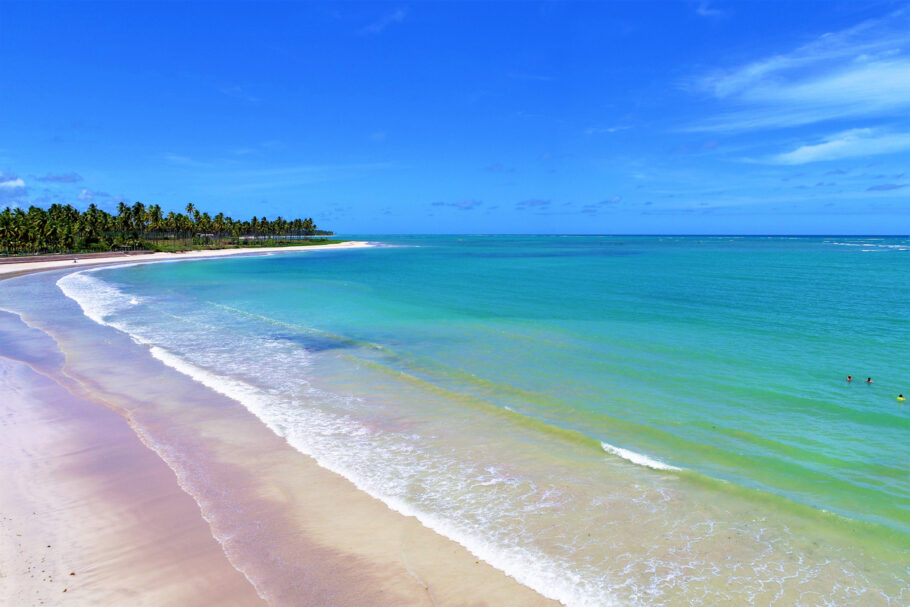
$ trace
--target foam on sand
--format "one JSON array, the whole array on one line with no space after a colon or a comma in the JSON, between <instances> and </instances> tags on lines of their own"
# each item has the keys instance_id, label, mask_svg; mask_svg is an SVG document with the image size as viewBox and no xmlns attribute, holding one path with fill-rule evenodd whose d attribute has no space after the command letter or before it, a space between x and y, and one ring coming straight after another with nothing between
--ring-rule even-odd
<instances>
[{"instance_id":1,"label":"foam on sand","mask_svg":"<svg viewBox=\"0 0 910 607\"><path fill-rule=\"evenodd\" d=\"M386 504L390 509L406 516L413 516L428 528L460 544L473 554L543 596L570 605L612 605L615 601L608 584L582 576L570 563L556 560L524 542L495 532L496 503L484 505L469 499L448 502L448 514L440 516L435 509L451 496L465 494L467 487L476 481L472 470L464 470L443 481L444 472L457 464L442 457L414 458L416 446L394 434L379 433L346 415L333 414L288 398L288 394L274 391L244 380L236 367L227 373L217 365L203 364L161 346L161 336L119 318L119 314L132 308L139 299L92 275L90 270L64 276L56 284L66 296L77 302L86 316L96 322L124 332L136 342L148 347L151 355L166 365L212 390L240 403L298 451L314 458L320 466L352 481L357 488ZM408 498L408 484L426 476L434 476L437 480L433 487L426 487L426 503L416 502ZM307 400L322 401L339 397L306 386L305 380L298 378ZM249 344L249 348L266 355L271 341L263 338L262 343ZM371 463L383 458L386 470L379 470ZM480 481L483 486L500 484L496 478Z\"/></svg>"},{"instance_id":2,"label":"foam on sand","mask_svg":"<svg viewBox=\"0 0 910 607\"><path fill-rule=\"evenodd\" d=\"M335 419L312 410L306 415L293 415L293 408L274 401L255 387L242 381L203 369L158 346L152 346L149 351L158 360L211 389L240 403L297 450L314 458L320 466L352 481L357 488L386 504L390 509L403 515L414 517L428 528L458 543L479 558L544 596L567 605L615 605L615 599L605 587L590 583L567 563L561 563L536 550L518 542L506 542L500 536L492 539L485 523L467 523L471 516L451 517L439 516L401 497L395 487L389 485L388 480L368 473L354 462L361 461L374 462L380 455L357 457L353 452L367 452L369 448L357 440L371 434L370 430L351 420ZM346 435L351 443L339 454L338 445L330 446L324 437L328 432ZM439 487L442 492L461 493L463 486ZM472 514L482 520L493 513L479 511ZM407 447L403 445L390 445L390 453ZM493 479L481 484L497 484L499 480ZM393 464L394 456L386 464Z\"/></svg>"}]
</instances>

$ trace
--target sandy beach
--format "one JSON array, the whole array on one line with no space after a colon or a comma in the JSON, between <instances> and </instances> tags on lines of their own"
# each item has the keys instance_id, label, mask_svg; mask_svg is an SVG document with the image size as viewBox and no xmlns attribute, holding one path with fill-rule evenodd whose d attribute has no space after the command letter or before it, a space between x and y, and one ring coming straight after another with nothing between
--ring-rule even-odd
<instances>
[{"instance_id":1,"label":"sandy beach","mask_svg":"<svg viewBox=\"0 0 910 607\"><path fill-rule=\"evenodd\" d=\"M189 605L543 605L552 603L473 556L461 546L422 526L416 519L400 515L288 445L245 408L149 356L148 350L112 329L92 324L73 304L65 302L63 315L0 313L0 392L4 406L0 412L0 482L5 487L0 503L0 603L12 605L72 604ZM216 251L79 260L84 265L162 261L298 250L284 248ZM0 265L0 276L73 267L72 260ZM368 243L342 243L333 248L363 247ZM14 284L3 280L0 290Z\"/></svg>"},{"instance_id":2,"label":"sandy beach","mask_svg":"<svg viewBox=\"0 0 910 607\"><path fill-rule=\"evenodd\" d=\"M297 252L333 248L358 248L370 246L367 242L357 241L347 241L336 244L320 245L311 245L296 247L268 247L200 250L175 253L159 252L143 254L131 253L100 257L67 255L58 260L48 260L44 255L40 261L31 261L26 257L16 260L16 262L0 264L0 278L44 270L67 269L72 267L108 265L126 262L146 262L184 260L286 252Z\"/></svg>"},{"instance_id":3,"label":"sandy beach","mask_svg":"<svg viewBox=\"0 0 910 607\"><path fill-rule=\"evenodd\" d=\"M143 446L123 418L91 402L76 397L24 363L0 357L0 378L4 394L0 480L4 488L0 524L2 535L0 603L10 605L100 604L189 605L264 605L249 582L228 561L199 514L197 504L181 490L167 464Z\"/></svg>"},{"instance_id":4,"label":"sandy beach","mask_svg":"<svg viewBox=\"0 0 910 607\"><path fill-rule=\"evenodd\" d=\"M505 607L910 607L910 215L910 1L644 2L402 2L0 1L0 55L5 69L0 154L0 606Z\"/></svg>"}]
</instances>

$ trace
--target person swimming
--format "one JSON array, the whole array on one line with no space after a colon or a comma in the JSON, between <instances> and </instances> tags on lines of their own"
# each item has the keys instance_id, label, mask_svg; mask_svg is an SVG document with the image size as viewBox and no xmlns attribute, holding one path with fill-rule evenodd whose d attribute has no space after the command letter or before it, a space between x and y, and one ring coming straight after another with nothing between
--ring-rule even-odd
<instances>
[{"instance_id":1,"label":"person swimming","mask_svg":"<svg viewBox=\"0 0 910 607\"><path fill-rule=\"evenodd\" d=\"M852 375L848 375L846 378L847 383L852 382Z\"/></svg>"},{"instance_id":2,"label":"person swimming","mask_svg":"<svg viewBox=\"0 0 910 607\"><path fill-rule=\"evenodd\" d=\"M897 398L898 401L904 401L905 399L905 397L901 394L899 394Z\"/></svg>"},{"instance_id":3,"label":"person swimming","mask_svg":"<svg viewBox=\"0 0 910 607\"><path fill-rule=\"evenodd\" d=\"M873 383L873 381L871 377L867 377L867 381L866 379L865 383L869 384Z\"/></svg>"}]
</instances>

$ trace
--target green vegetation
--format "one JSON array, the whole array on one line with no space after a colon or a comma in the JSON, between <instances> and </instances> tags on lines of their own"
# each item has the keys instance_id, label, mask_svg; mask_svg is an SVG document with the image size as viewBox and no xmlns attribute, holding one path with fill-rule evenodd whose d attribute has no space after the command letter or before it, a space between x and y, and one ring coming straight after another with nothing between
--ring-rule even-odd
<instances>
[{"instance_id":1,"label":"green vegetation","mask_svg":"<svg viewBox=\"0 0 910 607\"><path fill-rule=\"evenodd\" d=\"M194 244L188 247L182 245L180 241L143 242L140 249L159 252L178 252L192 250L236 248L290 247L335 244L345 241L329 239L322 237L295 236L267 238L262 240L244 240L239 243L233 238L220 239L217 244Z\"/></svg>"},{"instance_id":2,"label":"green vegetation","mask_svg":"<svg viewBox=\"0 0 910 607\"><path fill-rule=\"evenodd\" d=\"M91 205L82 213L70 205L55 204L47 209L32 206L27 210L6 208L0 215L0 255L13 255L68 252L73 253L131 250L179 251L193 249L237 247L286 246L305 244L326 244L334 241L310 238L317 235L325 236L333 233L317 229L311 218L286 220L279 216L274 220L254 217L248 221L236 221L220 212L213 217L188 203L185 214L170 212L165 216L158 205L147 206L138 201L131 206L121 203L115 216Z\"/></svg>"}]
</instances>

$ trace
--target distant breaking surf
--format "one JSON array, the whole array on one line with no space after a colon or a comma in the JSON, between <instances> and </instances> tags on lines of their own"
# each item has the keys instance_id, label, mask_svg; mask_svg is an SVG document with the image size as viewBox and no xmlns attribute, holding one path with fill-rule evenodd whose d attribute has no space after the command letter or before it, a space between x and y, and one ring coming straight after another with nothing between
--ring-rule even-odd
<instances>
[{"instance_id":1,"label":"distant breaking surf","mask_svg":"<svg viewBox=\"0 0 910 607\"><path fill-rule=\"evenodd\" d=\"M622 458L633 463L658 470L664 470L677 471L682 469L651 458L645 455L637 453L633 451L613 446L605 442L601 441L601 445L604 451Z\"/></svg>"}]
</instances>

